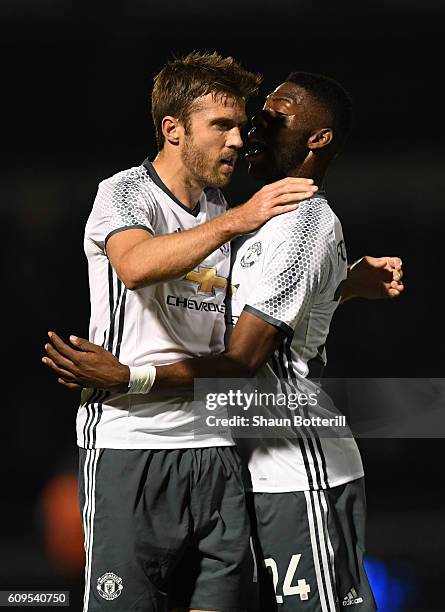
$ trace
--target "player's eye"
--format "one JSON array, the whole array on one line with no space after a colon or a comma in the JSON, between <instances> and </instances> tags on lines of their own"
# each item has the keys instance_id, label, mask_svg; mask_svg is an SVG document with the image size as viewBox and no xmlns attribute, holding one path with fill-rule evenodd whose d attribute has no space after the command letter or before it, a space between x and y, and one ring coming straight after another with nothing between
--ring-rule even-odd
<instances>
[{"instance_id":1,"label":"player's eye","mask_svg":"<svg viewBox=\"0 0 445 612\"><path fill-rule=\"evenodd\" d=\"M223 130L227 130L231 129L231 126L226 122L222 121L218 121L213 124L213 125L219 129Z\"/></svg>"},{"instance_id":2,"label":"player's eye","mask_svg":"<svg viewBox=\"0 0 445 612\"><path fill-rule=\"evenodd\" d=\"M274 116L278 117L282 117L287 116L287 113L284 111L274 108L272 108L271 111L272 112Z\"/></svg>"},{"instance_id":3,"label":"player's eye","mask_svg":"<svg viewBox=\"0 0 445 612\"><path fill-rule=\"evenodd\" d=\"M279 118L287 116L287 113L280 111L274 108L268 107L270 108L264 108L263 111L267 113L272 117Z\"/></svg>"}]
</instances>

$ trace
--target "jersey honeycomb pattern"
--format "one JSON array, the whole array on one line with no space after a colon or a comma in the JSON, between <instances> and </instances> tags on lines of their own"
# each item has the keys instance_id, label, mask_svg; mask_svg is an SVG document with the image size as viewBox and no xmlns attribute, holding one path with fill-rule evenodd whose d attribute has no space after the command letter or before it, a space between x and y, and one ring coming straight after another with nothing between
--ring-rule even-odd
<instances>
[{"instance_id":1,"label":"jersey honeycomb pattern","mask_svg":"<svg viewBox=\"0 0 445 612\"><path fill-rule=\"evenodd\" d=\"M118 173L100 183L96 200L99 214L105 221L108 231L108 235L122 228L129 227L139 227L147 229L154 234L153 221L155 214L155 203L152 191L155 186L149 177L145 168L141 165Z\"/></svg>"},{"instance_id":2,"label":"jersey honeycomb pattern","mask_svg":"<svg viewBox=\"0 0 445 612\"><path fill-rule=\"evenodd\" d=\"M329 270L330 262L328 245L332 238L333 214L324 198L312 198L311 200L302 202L297 212L282 215L269 222L270 230L274 232L273 247L267 257L261 280L248 304L265 314L284 323L293 330L308 311L311 305L311 297L319 289L325 275Z\"/></svg>"}]
</instances>

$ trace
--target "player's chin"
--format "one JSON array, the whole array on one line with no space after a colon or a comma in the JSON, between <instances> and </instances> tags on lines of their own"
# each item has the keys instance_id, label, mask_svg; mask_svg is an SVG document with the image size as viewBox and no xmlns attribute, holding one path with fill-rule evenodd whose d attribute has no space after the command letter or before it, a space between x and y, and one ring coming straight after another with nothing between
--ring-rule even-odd
<instances>
[{"instance_id":1,"label":"player's chin","mask_svg":"<svg viewBox=\"0 0 445 612\"><path fill-rule=\"evenodd\" d=\"M209 186L216 188L222 188L228 185L230 182L232 176L232 172L223 172L221 171L216 174L214 174L209 182Z\"/></svg>"}]
</instances>

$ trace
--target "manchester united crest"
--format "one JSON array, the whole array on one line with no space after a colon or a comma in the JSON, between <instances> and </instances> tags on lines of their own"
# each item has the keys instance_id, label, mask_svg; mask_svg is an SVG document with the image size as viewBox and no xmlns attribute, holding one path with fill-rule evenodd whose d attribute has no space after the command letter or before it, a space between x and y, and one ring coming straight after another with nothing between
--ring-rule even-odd
<instances>
[{"instance_id":1,"label":"manchester united crest","mask_svg":"<svg viewBox=\"0 0 445 612\"><path fill-rule=\"evenodd\" d=\"M256 263L259 259L262 252L262 247L261 242L256 242L251 245L243 256L240 263L242 267L250 267Z\"/></svg>"},{"instance_id":2,"label":"manchester united crest","mask_svg":"<svg viewBox=\"0 0 445 612\"><path fill-rule=\"evenodd\" d=\"M107 600L113 600L120 596L122 592L123 588L122 578L111 572L107 572L97 579L97 588L99 595L103 598Z\"/></svg>"}]
</instances>

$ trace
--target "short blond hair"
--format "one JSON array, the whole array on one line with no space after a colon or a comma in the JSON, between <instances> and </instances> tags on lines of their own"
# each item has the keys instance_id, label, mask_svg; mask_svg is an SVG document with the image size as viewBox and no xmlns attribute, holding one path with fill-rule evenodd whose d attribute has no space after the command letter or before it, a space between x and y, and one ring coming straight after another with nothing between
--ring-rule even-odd
<instances>
[{"instance_id":1,"label":"short blond hair","mask_svg":"<svg viewBox=\"0 0 445 612\"><path fill-rule=\"evenodd\" d=\"M162 130L162 121L164 117L170 115L178 118L184 125L187 130L189 119L195 100L210 93L217 95L225 95L246 100L250 96L257 92L262 79L261 75L252 73L246 70L230 56L224 58L216 52L192 52L184 57L175 59L167 63L155 77L151 100L151 108L157 144L159 150L163 149L164 141Z\"/></svg>"}]
</instances>

